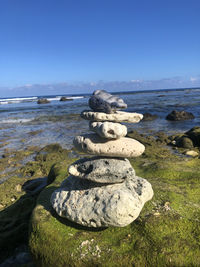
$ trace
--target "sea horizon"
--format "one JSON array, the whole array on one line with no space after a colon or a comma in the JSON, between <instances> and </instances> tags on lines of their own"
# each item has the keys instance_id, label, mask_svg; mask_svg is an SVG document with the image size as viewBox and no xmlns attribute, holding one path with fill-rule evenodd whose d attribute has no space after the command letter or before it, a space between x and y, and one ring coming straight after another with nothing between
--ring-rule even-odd
<instances>
[{"instance_id":1,"label":"sea horizon","mask_svg":"<svg viewBox=\"0 0 200 267\"><path fill-rule=\"evenodd\" d=\"M10 101L15 100L17 99L27 101L25 100L35 101L39 99L40 98L53 98L57 97L58 98L63 96L66 97L74 97L81 96L86 97L91 95L93 93L75 93L77 94L69 93L58 93L56 94L48 94L42 95L44 94L38 95L28 95L5 97L0 97L0 102L5 101ZM125 91L127 90L121 91L111 91L105 90L112 94L116 95L116 94L120 95L129 94L137 94L144 93L161 92L176 91L195 90L200 90L200 87L186 87L182 88L167 88L155 89L137 90L131 90Z\"/></svg>"}]
</instances>

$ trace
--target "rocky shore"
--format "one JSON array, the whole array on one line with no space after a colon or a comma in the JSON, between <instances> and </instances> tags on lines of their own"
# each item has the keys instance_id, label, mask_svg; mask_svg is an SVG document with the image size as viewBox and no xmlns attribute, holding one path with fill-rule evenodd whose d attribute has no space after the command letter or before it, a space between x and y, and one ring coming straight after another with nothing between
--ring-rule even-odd
<instances>
[{"instance_id":1,"label":"rocky shore","mask_svg":"<svg viewBox=\"0 0 200 267\"><path fill-rule=\"evenodd\" d=\"M129 132L127 136L135 139L144 145L146 149L142 156L130 159L130 163L138 175L147 179L153 185L154 195L152 201L146 203L139 217L131 224L123 228L112 227L101 229L93 230L59 218L53 210L50 204L50 198L53 192L68 175L68 167L76 160L82 160L82 155L70 150L63 149L60 145L54 144L42 148L36 147L31 147L25 151L12 151L5 153L0 162L1 172L12 166L11 172L4 172L1 177L6 179L0 186L0 258L1 266L95 266L116 266L116 261L119 266L200 266L200 245L199 241L200 231L200 182L200 167L199 160L200 146L198 142L200 135L200 128L196 127L184 133L170 136L160 132L153 136L140 133L135 131ZM192 155L189 151L194 151L197 153ZM32 160L26 161L27 157Z\"/></svg>"}]
</instances>

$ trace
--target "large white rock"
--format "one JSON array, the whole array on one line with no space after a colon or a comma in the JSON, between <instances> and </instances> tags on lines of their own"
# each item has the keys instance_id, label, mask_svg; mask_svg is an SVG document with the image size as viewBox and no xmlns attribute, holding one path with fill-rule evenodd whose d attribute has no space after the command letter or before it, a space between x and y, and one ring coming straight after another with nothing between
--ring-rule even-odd
<instances>
[{"instance_id":1,"label":"large white rock","mask_svg":"<svg viewBox=\"0 0 200 267\"><path fill-rule=\"evenodd\" d=\"M91 154L103 156L114 157L123 157L121 158L130 157L138 157L144 152L145 148L143 144L134 139L126 137L123 137L119 139L113 140L103 139L96 134L85 134L87 135L77 136L75 137L73 142L76 149L87 154Z\"/></svg>"},{"instance_id":2,"label":"large white rock","mask_svg":"<svg viewBox=\"0 0 200 267\"><path fill-rule=\"evenodd\" d=\"M118 184L100 186L96 183L86 180L71 176L62 183L61 187L54 192L51 197L51 202L53 207L59 216L66 218L69 220L88 227L98 227L117 226L122 227L127 225L134 221L139 215L146 201L150 200L153 195L151 184L144 179L139 177L135 177L126 180L122 183Z\"/></svg>"},{"instance_id":3,"label":"large white rock","mask_svg":"<svg viewBox=\"0 0 200 267\"><path fill-rule=\"evenodd\" d=\"M89 124L89 127L91 131L95 132L100 136L104 138L111 139L118 139L122 137L126 136L127 132L127 128L126 126L119 123L107 122L92 122L92 120Z\"/></svg>"},{"instance_id":4,"label":"large white rock","mask_svg":"<svg viewBox=\"0 0 200 267\"><path fill-rule=\"evenodd\" d=\"M130 163L128 159L124 158L117 158L99 157L95 156L97 157L86 158L80 159L70 165L68 170L71 175L84 179L87 179L95 182L102 183L118 183L122 182L126 179L135 176L135 172Z\"/></svg>"},{"instance_id":5,"label":"large white rock","mask_svg":"<svg viewBox=\"0 0 200 267\"><path fill-rule=\"evenodd\" d=\"M137 123L143 118L143 115L138 113L132 113L120 111L115 111L114 113L110 114L105 113L101 112L96 112L89 110L84 110L86 111L82 111L81 116L84 119L94 121L107 121L118 122Z\"/></svg>"}]
</instances>

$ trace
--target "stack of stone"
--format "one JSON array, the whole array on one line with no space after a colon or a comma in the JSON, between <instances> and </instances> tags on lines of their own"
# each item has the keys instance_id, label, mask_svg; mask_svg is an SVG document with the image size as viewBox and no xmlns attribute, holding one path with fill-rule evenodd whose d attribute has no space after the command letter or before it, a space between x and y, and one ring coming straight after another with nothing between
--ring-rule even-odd
<instances>
[{"instance_id":1,"label":"stack of stone","mask_svg":"<svg viewBox=\"0 0 200 267\"><path fill-rule=\"evenodd\" d=\"M92 154L97 156L80 159L72 164L69 168L70 175L52 195L51 202L53 207L59 215L79 224L89 227L125 226L129 224L137 218L145 203L152 198L153 192L151 184L144 179L137 176L127 157L138 157L144 152L145 148L140 142L131 138L125 137L127 133L127 128L119 122L137 123L141 120L143 116L137 113L131 113L119 111L119 109L126 108L127 106L122 99L111 95L104 91L98 90L94 92L89 101L89 105L92 110L82 112L81 117L89 121L90 130L96 133L74 137L74 145L76 149L87 154Z\"/></svg>"}]
</instances>

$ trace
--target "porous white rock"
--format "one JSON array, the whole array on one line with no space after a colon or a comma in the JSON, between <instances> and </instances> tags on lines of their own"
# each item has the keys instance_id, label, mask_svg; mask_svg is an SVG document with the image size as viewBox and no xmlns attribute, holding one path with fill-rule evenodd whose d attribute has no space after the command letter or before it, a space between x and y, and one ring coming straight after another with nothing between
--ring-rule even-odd
<instances>
[{"instance_id":1,"label":"porous white rock","mask_svg":"<svg viewBox=\"0 0 200 267\"><path fill-rule=\"evenodd\" d=\"M150 200L154 194L150 183L144 179L139 177L134 177L131 179L126 179L123 183L117 184L99 186L99 184L86 180L81 179L76 177L70 176L62 183L61 187L54 192L51 197L51 202L53 207L59 216L66 218L69 220L88 227L98 227L117 226L122 227L127 225L134 221L139 215L146 201Z\"/></svg>"},{"instance_id":2,"label":"porous white rock","mask_svg":"<svg viewBox=\"0 0 200 267\"><path fill-rule=\"evenodd\" d=\"M84 119L94 121L105 121L118 122L137 123L143 118L143 115L138 113L133 113L121 111L115 111L114 113L110 114L105 113L101 112L96 112L89 110L85 110L81 112L81 117Z\"/></svg>"},{"instance_id":3,"label":"porous white rock","mask_svg":"<svg viewBox=\"0 0 200 267\"><path fill-rule=\"evenodd\" d=\"M86 158L77 160L77 161L70 165L68 170L71 175L84 179L85 179L100 183L119 183L124 181L125 179L130 178L135 176L135 172L130 163L128 159L123 158L119 158L97 157L93 157L91 158Z\"/></svg>"},{"instance_id":4,"label":"porous white rock","mask_svg":"<svg viewBox=\"0 0 200 267\"><path fill-rule=\"evenodd\" d=\"M97 133L100 136L104 138L111 139L118 139L122 137L126 136L127 132L127 128L126 126L119 123L115 123L106 121L107 122L90 122L89 125L90 130Z\"/></svg>"},{"instance_id":5,"label":"porous white rock","mask_svg":"<svg viewBox=\"0 0 200 267\"><path fill-rule=\"evenodd\" d=\"M76 149L80 151L85 153L98 155L112 157L138 157L144 152L145 148L143 144L134 139L126 137L123 137L119 139L113 140L104 139L100 137L96 134L85 134L87 135L77 136L75 137L73 142Z\"/></svg>"}]
</instances>

